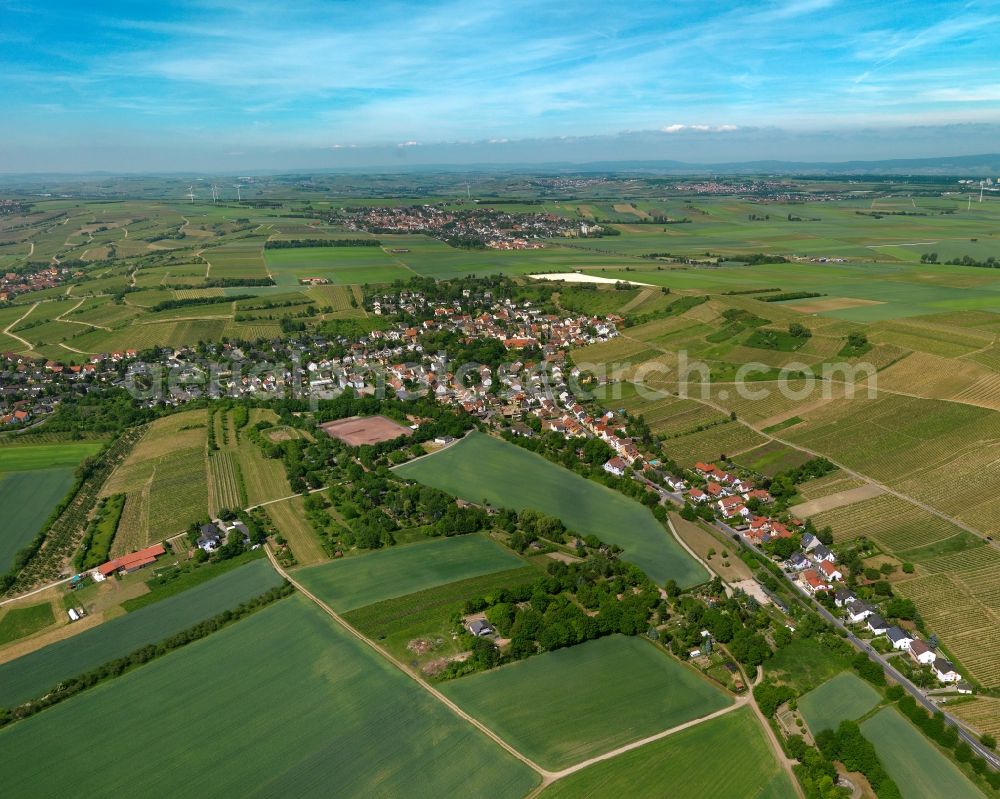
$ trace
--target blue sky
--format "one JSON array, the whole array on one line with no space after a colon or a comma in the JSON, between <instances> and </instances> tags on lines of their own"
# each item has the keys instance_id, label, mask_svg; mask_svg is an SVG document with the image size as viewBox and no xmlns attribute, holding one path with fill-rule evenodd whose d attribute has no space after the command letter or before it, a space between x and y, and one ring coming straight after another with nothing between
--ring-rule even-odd
<instances>
[{"instance_id":1,"label":"blue sky","mask_svg":"<svg viewBox=\"0 0 1000 799\"><path fill-rule=\"evenodd\" d=\"M967 154L1000 150L1000 2L846 2L834 0L783 0L741 4L698 0L614 3L476 2L206 2L104 3L0 1L0 108L0 171L125 170L228 170L417 163L658 158L703 162L771 158L826 160Z\"/></svg>"}]
</instances>

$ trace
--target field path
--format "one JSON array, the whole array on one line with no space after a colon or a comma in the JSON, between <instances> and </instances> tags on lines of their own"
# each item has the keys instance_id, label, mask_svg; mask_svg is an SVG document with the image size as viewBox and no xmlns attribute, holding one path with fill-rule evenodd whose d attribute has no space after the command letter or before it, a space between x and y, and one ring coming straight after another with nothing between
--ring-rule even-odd
<instances>
[{"instance_id":1,"label":"field path","mask_svg":"<svg viewBox=\"0 0 1000 799\"><path fill-rule=\"evenodd\" d=\"M764 673L762 667L758 665L755 677L746 697L763 730L773 754L779 764L786 773L799 799L805 799L804 793L793 769L797 762L786 755L778 740L774 731L753 697L753 689L762 681ZM746 679L746 674L741 665L740 669Z\"/></svg>"},{"instance_id":2,"label":"field path","mask_svg":"<svg viewBox=\"0 0 1000 799\"><path fill-rule=\"evenodd\" d=\"M617 314L624 314L632 310L640 305L647 300L653 297L658 291L655 289L649 288L643 290L634 298L617 310Z\"/></svg>"},{"instance_id":3,"label":"field path","mask_svg":"<svg viewBox=\"0 0 1000 799\"><path fill-rule=\"evenodd\" d=\"M30 246L29 251L26 257L30 258L34 253L35 248L35 244L33 240L30 242Z\"/></svg>"},{"instance_id":4,"label":"field path","mask_svg":"<svg viewBox=\"0 0 1000 799\"><path fill-rule=\"evenodd\" d=\"M55 321L61 321L69 323L82 325L88 327L104 330L110 332L112 329L108 327L77 320L68 319L64 318L67 314L71 313L80 307L85 302L87 298L81 298L77 304L63 312L54 318Z\"/></svg>"},{"instance_id":5,"label":"field path","mask_svg":"<svg viewBox=\"0 0 1000 799\"><path fill-rule=\"evenodd\" d=\"M201 249L194 253L194 256L199 258L205 262L207 266L205 274L205 279L209 277L211 269L211 263L203 254L205 250Z\"/></svg>"},{"instance_id":6,"label":"field path","mask_svg":"<svg viewBox=\"0 0 1000 799\"><path fill-rule=\"evenodd\" d=\"M11 329L25 319L37 308L40 303L36 302L19 318L8 325L3 331L3 333L25 344L28 350L33 351L34 347L30 342L11 332Z\"/></svg>"},{"instance_id":7,"label":"field path","mask_svg":"<svg viewBox=\"0 0 1000 799\"><path fill-rule=\"evenodd\" d=\"M690 556L704 567L709 574L719 576L720 580L724 579L717 572L710 567L708 563L699 556L684 540L678 533L668 513L667 520L668 528L675 539L680 545ZM661 495L660 504L667 504L666 498ZM727 581L723 580L723 584L729 587Z\"/></svg>"},{"instance_id":8,"label":"field path","mask_svg":"<svg viewBox=\"0 0 1000 799\"><path fill-rule=\"evenodd\" d=\"M247 507L242 510L249 511L258 508L273 504L287 501L303 495L300 493L269 500L253 505ZM321 486L321 487L309 490L309 494L317 493L326 490L330 486Z\"/></svg>"},{"instance_id":9,"label":"field path","mask_svg":"<svg viewBox=\"0 0 1000 799\"><path fill-rule=\"evenodd\" d=\"M751 704L749 693L736 699L734 703L718 711L688 721L676 726L593 757L556 772L545 772L548 782L539 787L532 795L534 795L547 784L577 772L596 763L604 761L662 739L705 722L730 713L747 704Z\"/></svg>"},{"instance_id":10,"label":"field path","mask_svg":"<svg viewBox=\"0 0 1000 799\"><path fill-rule=\"evenodd\" d=\"M306 597L313 602L345 630L391 663L458 716L471 724L513 756L543 777L543 784L553 773L542 768L513 747L476 719L468 714L434 687L420 679L411 669L352 626L331 608L294 579L277 561L269 545L265 544L265 550L272 565L278 573Z\"/></svg>"},{"instance_id":11,"label":"field path","mask_svg":"<svg viewBox=\"0 0 1000 799\"><path fill-rule=\"evenodd\" d=\"M0 600L0 606L19 601L48 590L54 587L70 582L73 578L68 577L57 581L49 583L25 593L5 599Z\"/></svg>"}]
</instances>

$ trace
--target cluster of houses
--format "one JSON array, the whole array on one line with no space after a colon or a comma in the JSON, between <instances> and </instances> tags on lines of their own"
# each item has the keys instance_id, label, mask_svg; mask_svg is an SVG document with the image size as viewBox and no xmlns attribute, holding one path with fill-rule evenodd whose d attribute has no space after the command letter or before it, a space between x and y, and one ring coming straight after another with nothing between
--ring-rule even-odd
<instances>
[{"instance_id":1,"label":"cluster of houses","mask_svg":"<svg viewBox=\"0 0 1000 799\"><path fill-rule=\"evenodd\" d=\"M575 222L547 213L515 213L488 208L448 210L440 205L425 204L405 207L372 207L348 208L337 211L338 221L351 229L378 233L382 232L405 233L421 232L445 241L453 240L474 241L494 249L536 249L544 246L543 239L558 236L576 235L578 226Z\"/></svg>"},{"instance_id":2,"label":"cluster of houses","mask_svg":"<svg viewBox=\"0 0 1000 799\"><path fill-rule=\"evenodd\" d=\"M48 266L37 271L23 274L12 272L5 273L0 279L0 302L8 302L18 295L31 291L47 289L58 286L69 270L55 266Z\"/></svg>"},{"instance_id":3,"label":"cluster of houses","mask_svg":"<svg viewBox=\"0 0 1000 799\"><path fill-rule=\"evenodd\" d=\"M710 505L725 519L732 521L732 526L750 542L759 545L778 538L790 538L795 531L778 519L754 512L748 504L755 500L754 507L771 504L772 498L768 491L756 487L753 482L723 470L713 463L697 462L694 470L705 481L704 488L684 486L687 498L694 504Z\"/></svg>"},{"instance_id":4,"label":"cluster of houses","mask_svg":"<svg viewBox=\"0 0 1000 799\"><path fill-rule=\"evenodd\" d=\"M915 663L922 666L930 666L932 674L941 682L947 684L958 684L959 692L971 692L952 662L937 654L929 644L898 626L889 624L878 612L878 608L859 599L853 590L847 588L839 588L834 593L835 606L844 610L846 620L853 624L863 624L874 636L884 636L895 651L906 652Z\"/></svg>"},{"instance_id":5,"label":"cluster of houses","mask_svg":"<svg viewBox=\"0 0 1000 799\"><path fill-rule=\"evenodd\" d=\"M3 354L2 368L0 372L0 425L7 427L22 427L51 413L58 402L60 386L65 386L68 390L75 386L96 382L114 383L122 378L117 366L123 362L137 357L138 351L131 349L113 353L87 356L86 363L67 365L51 360L35 359L19 353L7 352Z\"/></svg>"},{"instance_id":6,"label":"cluster of houses","mask_svg":"<svg viewBox=\"0 0 1000 799\"><path fill-rule=\"evenodd\" d=\"M837 565L836 555L813 534L805 533L802 538L800 551L792 554L786 562L786 568L798 572L798 583L810 594L832 590L835 584L843 580L843 573Z\"/></svg>"}]
</instances>

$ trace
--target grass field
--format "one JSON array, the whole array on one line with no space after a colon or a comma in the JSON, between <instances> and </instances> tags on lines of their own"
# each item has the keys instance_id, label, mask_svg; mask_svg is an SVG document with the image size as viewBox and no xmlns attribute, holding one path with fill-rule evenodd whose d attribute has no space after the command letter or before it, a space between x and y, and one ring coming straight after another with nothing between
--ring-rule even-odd
<instances>
[{"instance_id":1,"label":"grass field","mask_svg":"<svg viewBox=\"0 0 1000 799\"><path fill-rule=\"evenodd\" d=\"M33 539L52 511L64 497L73 484L75 467L86 457L96 454L103 446L102 442L86 441L45 444L14 444L0 447L0 505L5 511L4 523L0 529L0 572L6 571L11 565L17 552Z\"/></svg>"},{"instance_id":2,"label":"grass field","mask_svg":"<svg viewBox=\"0 0 1000 799\"><path fill-rule=\"evenodd\" d=\"M287 541L298 563L304 566L313 565L327 560L319 538L306 517L304 506L304 500L300 495L287 500L266 505L265 509L278 531Z\"/></svg>"},{"instance_id":3,"label":"grass field","mask_svg":"<svg viewBox=\"0 0 1000 799\"><path fill-rule=\"evenodd\" d=\"M808 639L796 639L776 651L774 655L765 662L764 667L766 676L792 686L800 693L809 691L830 680L849 666L849 658L833 654L813 637Z\"/></svg>"},{"instance_id":4,"label":"grass field","mask_svg":"<svg viewBox=\"0 0 1000 799\"><path fill-rule=\"evenodd\" d=\"M583 535L593 534L604 541L622 546L627 559L639 566L654 580L661 583L671 577L684 588L707 580L705 570L686 553L648 509L631 499L549 462L540 456L503 441L474 432L458 443L434 455L396 468L399 476L423 482L472 502L483 502L518 509L532 508L561 518L569 529Z\"/></svg>"},{"instance_id":5,"label":"grass field","mask_svg":"<svg viewBox=\"0 0 1000 799\"><path fill-rule=\"evenodd\" d=\"M150 643L154 643L262 593L280 583L280 578L265 560L257 560L187 591L112 620L72 637L57 642L0 666L0 704L12 706L40 695L63 679L80 674Z\"/></svg>"},{"instance_id":6,"label":"grass field","mask_svg":"<svg viewBox=\"0 0 1000 799\"><path fill-rule=\"evenodd\" d=\"M904 799L934 799L941 796L950 799L984 799L984 795L904 717L894 708L885 708L861 724L862 733L873 743L886 771L899 787Z\"/></svg>"},{"instance_id":7,"label":"grass field","mask_svg":"<svg viewBox=\"0 0 1000 799\"><path fill-rule=\"evenodd\" d=\"M632 799L700 799L705 796L715 799L791 799L797 795L788 778L775 759L756 720L749 710L741 709L611 759L592 765L549 786L541 795L545 799L580 799L602 797L628 797Z\"/></svg>"},{"instance_id":8,"label":"grass field","mask_svg":"<svg viewBox=\"0 0 1000 799\"><path fill-rule=\"evenodd\" d=\"M0 572L5 571L12 565L16 553L33 539L53 510L65 496L74 483L74 467L63 466L58 468L11 472L0 472L0 506L5 510L5 519L0 531Z\"/></svg>"},{"instance_id":9,"label":"grass field","mask_svg":"<svg viewBox=\"0 0 1000 799\"><path fill-rule=\"evenodd\" d=\"M55 619L50 602L44 602L38 604L23 606L10 607L0 614L0 645L31 635L55 623Z\"/></svg>"},{"instance_id":10,"label":"grass field","mask_svg":"<svg viewBox=\"0 0 1000 799\"><path fill-rule=\"evenodd\" d=\"M814 736L824 729L835 729L843 720L857 720L874 708L881 700L880 694L869 684L851 672L843 672L800 698L798 704L800 710Z\"/></svg>"},{"instance_id":11,"label":"grass field","mask_svg":"<svg viewBox=\"0 0 1000 799\"><path fill-rule=\"evenodd\" d=\"M546 653L496 669L443 683L440 690L508 742L547 769L557 770L725 707L731 700L713 685L675 661L649 642L635 637L613 636ZM612 675L627 675L627 679L612 679Z\"/></svg>"},{"instance_id":12,"label":"grass field","mask_svg":"<svg viewBox=\"0 0 1000 799\"><path fill-rule=\"evenodd\" d=\"M493 572L448 583L401 596L376 602L343 614L346 620L369 637L375 639L396 657L407 662L414 668L419 668L430 661L458 654L462 651L462 644L451 636L454 626L452 616L463 611L466 600L488 596L502 589L507 589L531 582L540 576L541 571L532 565L518 568ZM407 646L415 639L422 639L430 644L427 651L419 654Z\"/></svg>"},{"instance_id":13,"label":"grass field","mask_svg":"<svg viewBox=\"0 0 1000 799\"><path fill-rule=\"evenodd\" d=\"M59 467L75 467L86 457L96 454L103 446L102 442L83 441L48 444L18 445L0 446L0 472L36 470L48 470Z\"/></svg>"},{"instance_id":14,"label":"grass field","mask_svg":"<svg viewBox=\"0 0 1000 799\"><path fill-rule=\"evenodd\" d=\"M475 534L438 539L423 543L392 547L300 570L295 577L308 589L339 612L345 612L377 602L483 574L511 569L524 564L522 559L483 535Z\"/></svg>"},{"instance_id":15,"label":"grass field","mask_svg":"<svg viewBox=\"0 0 1000 799\"><path fill-rule=\"evenodd\" d=\"M295 595L209 637L0 732L0 772L6 774L4 792L7 797L54 796L69 788L84 795L114 795L134 790L139 783L148 796L406 796L433 799L443 796L488 796L513 799L524 796L538 782L534 773L447 709L341 629L304 598ZM177 768L177 752L184 752L184 768Z\"/></svg>"}]
</instances>

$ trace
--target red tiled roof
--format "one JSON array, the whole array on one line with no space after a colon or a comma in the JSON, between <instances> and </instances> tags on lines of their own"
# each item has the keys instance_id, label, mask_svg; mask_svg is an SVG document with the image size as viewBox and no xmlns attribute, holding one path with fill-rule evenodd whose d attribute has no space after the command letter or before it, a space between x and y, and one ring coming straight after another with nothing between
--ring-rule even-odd
<instances>
[{"instance_id":1,"label":"red tiled roof","mask_svg":"<svg viewBox=\"0 0 1000 799\"><path fill-rule=\"evenodd\" d=\"M157 544L146 548L111 560L99 566L98 570L102 575L107 576L121 569L132 570L148 564L154 562L157 557L163 555L166 551L162 544Z\"/></svg>"}]
</instances>

